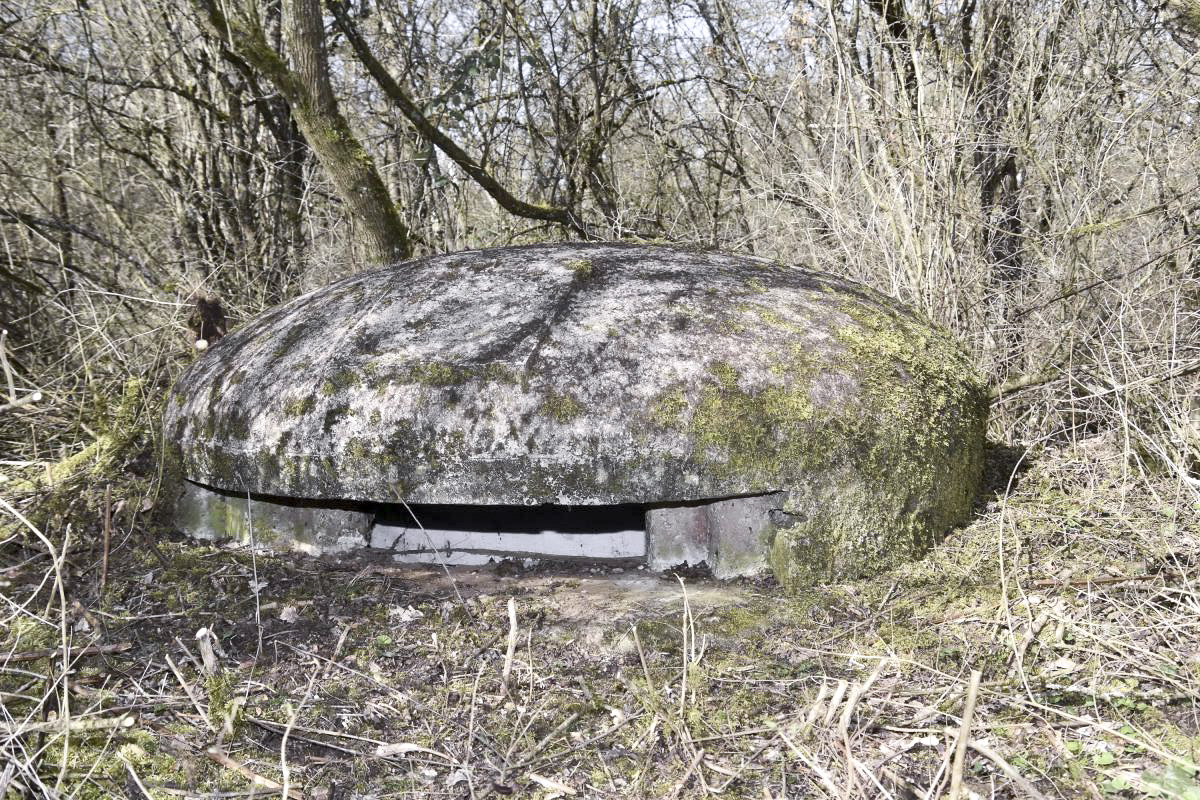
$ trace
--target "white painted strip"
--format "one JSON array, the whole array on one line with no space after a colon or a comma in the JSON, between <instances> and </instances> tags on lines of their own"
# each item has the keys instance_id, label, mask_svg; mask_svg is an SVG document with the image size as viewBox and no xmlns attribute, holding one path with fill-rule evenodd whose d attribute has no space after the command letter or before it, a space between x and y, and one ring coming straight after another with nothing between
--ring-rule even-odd
<instances>
[{"instance_id":1,"label":"white painted strip","mask_svg":"<svg viewBox=\"0 0 1200 800\"><path fill-rule=\"evenodd\" d=\"M566 533L550 530L535 532L510 532L421 529L413 527L376 524L371 531L371 547L392 550L398 560L436 563L440 560L452 564L483 564L492 558L516 557L590 559L638 559L646 556L646 534L644 530L626 530L610 532ZM450 560L455 555L472 556L470 561Z\"/></svg>"}]
</instances>

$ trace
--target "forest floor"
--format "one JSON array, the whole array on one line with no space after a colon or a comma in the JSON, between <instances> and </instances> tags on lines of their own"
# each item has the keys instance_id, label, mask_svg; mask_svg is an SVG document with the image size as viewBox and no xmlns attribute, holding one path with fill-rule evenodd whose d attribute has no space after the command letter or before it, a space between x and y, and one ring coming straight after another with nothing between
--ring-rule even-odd
<instances>
[{"instance_id":1,"label":"forest floor","mask_svg":"<svg viewBox=\"0 0 1200 800\"><path fill-rule=\"evenodd\" d=\"M697 576L659 576L635 569L537 568L432 569L258 554L154 534L116 514L106 569L96 535L61 558L61 597L42 557L0 570L0 590L9 606L29 609L0 639L1 742L18 769L0 764L0 798L14 797L31 775L64 796L141 798L283 796L319 799L440 797L780 798L805 797L1200 797L1200 563L1200 510L1171 483L1130 477L1119 443L1100 439L1069 449L1024 454L996 448L988 490L975 518L925 559L869 580L783 596L769 581L719 582ZM57 604L69 609L61 621L46 610ZM65 670L70 691L55 691Z\"/></svg>"}]
</instances>

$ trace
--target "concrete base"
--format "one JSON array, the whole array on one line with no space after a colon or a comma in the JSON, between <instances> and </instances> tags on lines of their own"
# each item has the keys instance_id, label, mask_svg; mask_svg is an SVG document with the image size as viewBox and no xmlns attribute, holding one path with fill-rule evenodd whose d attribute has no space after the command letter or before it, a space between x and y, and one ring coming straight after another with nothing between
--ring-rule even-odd
<instances>
[{"instance_id":1,"label":"concrete base","mask_svg":"<svg viewBox=\"0 0 1200 800\"><path fill-rule=\"evenodd\" d=\"M645 554L644 507L633 505L569 506L561 505L519 506L487 505L414 505L406 507L382 507L371 533L371 548L390 551L394 560L403 562L478 565L507 558L563 560L601 564L643 561Z\"/></svg>"},{"instance_id":2,"label":"concrete base","mask_svg":"<svg viewBox=\"0 0 1200 800\"><path fill-rule=\"evenodd\" d=\"M397 561L463 564L481 564L505 558L542 558L605 562L645 558L648 568L657 571L705 563L718 579L762 574L768 570L768 556L775 531L770 512L782 508L783 493L777 493L645 509L645 531L637 529L638 507L574 507L567 513L555 506L532 509L445 506L438 512L422 510L424 530L407 519L379 516L367 508L341 503L339 507L282 498L247 497L188 482L177 505L177 523L186 534L203 540L230 540L275 551L296 550L315 555L347 552L366 547L390 550Z\"/></svg>"},{"instance_id":3,"label":"concrete base","mask_svg":"<svg viewBox=\"0 0 1200 800\"><path fill-rule=\"evenodd\" d=\"M278 498L269 500L224 492L186 481L185 488L177 504L176 519L183 532L195 538L214 541L231 540L275 551L296 550L314 555L346 552L367 546L374 515L363 511L305 504Z\"/></svg>"},{"instance_id":4,"label":"concrete base","mask_svg":"<svg viewBox=\"0 0 1200 800\"><path fill-rule=\"evenodd\" d=\"M767 558L774 529L770 512L782 508L782 492L692 504L648 509L646 516L647 548L647 564L650 569L660 571L684 565L696 566L703 562L709 566L714 577L721 579L762 574L769 570Z\"/></svg>"},{"instance_id":5,"label":"concrete base","mask_svg":"<svg viewBox=\"0 0 1200 800\"><path fill-rule=\"evenodd\" d=\"M645 523L647 542L647 566L654 571L661 571L682 565L696 566L702 563L711 563L709 524L707 514L707 504L647 509Z\"/></svg>"}]
</instances>

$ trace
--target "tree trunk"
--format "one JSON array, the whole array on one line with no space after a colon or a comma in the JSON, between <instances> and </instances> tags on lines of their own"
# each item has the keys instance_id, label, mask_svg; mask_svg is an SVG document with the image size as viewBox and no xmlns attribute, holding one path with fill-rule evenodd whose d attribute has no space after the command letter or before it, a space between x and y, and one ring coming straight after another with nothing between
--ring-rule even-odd
<instances>
[{"instance_id":1,"label":"tree trunk","mask_svg":"<svg viewBox=\"0 0 1200 800\"><path fill-rule=\"evenodd\" d=\"M325 49L324 30L319 0L290 0L284 4L285 12L284 22L287 40L301 94L292 103L297 122L323 167L329 174L343 199L363 226L370 248L377 258L388 261L409 255L408 233L375 166L374 161L357 139L338 108L331 86Z\"/></svg>"},{"instance_id":2,"label":"tree trunk","mask_svg":"<svg viewBox=\"0 0 1200 800\"><path fill-rule=\"evenodd\" d=\"M980 137L974 155L975 167L980 180L980 204L982 220L982 252L989 265L989 287L990 327L996 337L991 343L994 357L993 368L998 375L1006 374L1023 356L1024 342L1016 312L1029 279L1025 262L1021 200L1022 189L1020 156L1006 127L1012 90L1010 74L1013 60L1013 19L1006 9L991 14L986 7L975 12L974 31L970 31L970 13L975 7L971 2L964 24L963 44L967 63L973 67L968 88L974 107ZM980 53L972 53L971 48L976 39L984 43Z\"/></svg>"},{"instance_id":3,"label":"tree trunk","mask_svg":"<svg viewBox=\"0 0 1200 800\"><path fill-rule=\"evenodd\" d=\"M408 230L386 188L373 159L357 138L339 109L331 86L319 0L288 0L283 4L285 37L293 65L289 67L282 56L269 44L258 19L252 12L223 14L222 5L212 0L197 0L218 35L231 41L238 54L268 79L289 104L298 127L359 226L372 259L387 262L410 255Z\"/></svg>"}]
</instances>

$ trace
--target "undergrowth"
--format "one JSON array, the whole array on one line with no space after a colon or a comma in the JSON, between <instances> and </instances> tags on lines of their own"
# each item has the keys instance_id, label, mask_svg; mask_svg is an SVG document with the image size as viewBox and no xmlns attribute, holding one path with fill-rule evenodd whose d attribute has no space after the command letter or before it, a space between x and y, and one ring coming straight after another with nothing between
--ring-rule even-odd
<instances>
[{"instance_id":1,"label":"undergrowth","mask_svg":"<svg viewBox=\"0 0 1200 800\"><path fill-rule=\"evenodd\" d=\"M113 483L106 502L91 476L74 485L75 512L40 515L36 526L27 510L62 501L48 488L13 507L30 525L8 534L2 667L6 796L169 797L254 792L297 797L884 797L992 796L1195 797L1200 725L1197 702L1200 508L1167 477L1131 482L1120 441L1097 438L1072 448L993 452L991 489L970 525L954 533L927 558L865 582L821 587L789 600L765 583L730 584L629 573L537 571L514 576L476 569L446 575L361 561L326 562L190 543L154 525L144 479ZM110 527L107 568L101 579L104 519ZM64 543L51 553L40 540Z\"/></svg>"}]
</instances>

